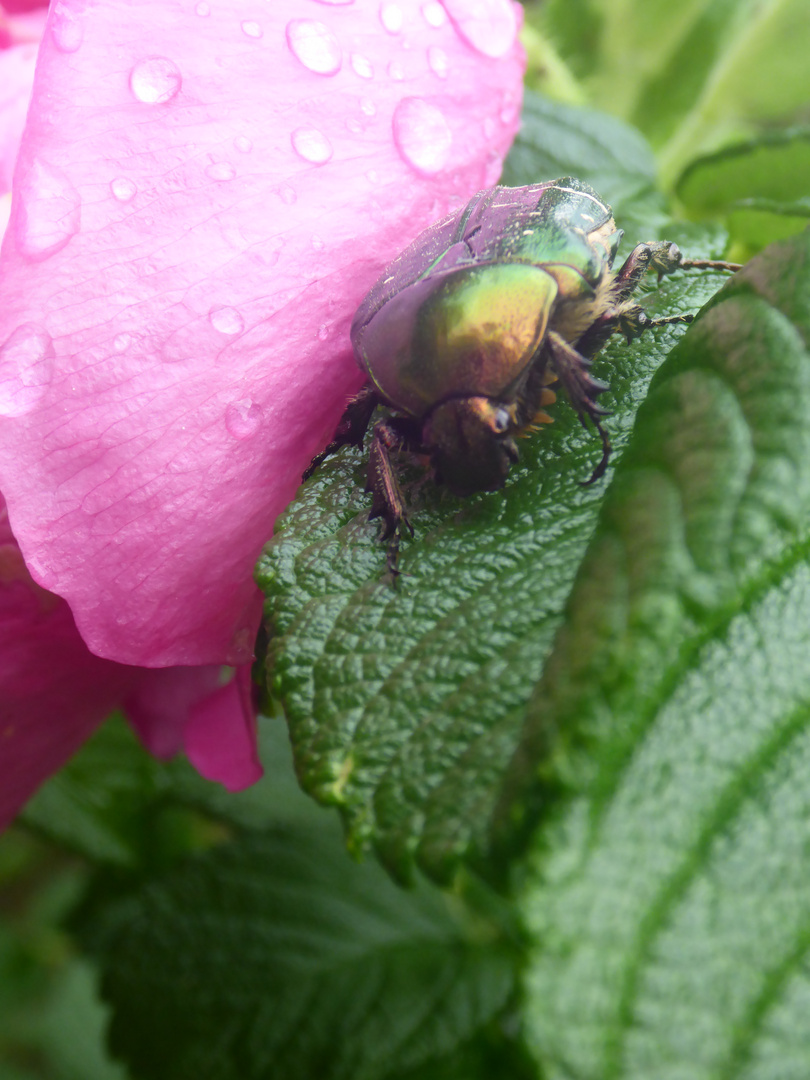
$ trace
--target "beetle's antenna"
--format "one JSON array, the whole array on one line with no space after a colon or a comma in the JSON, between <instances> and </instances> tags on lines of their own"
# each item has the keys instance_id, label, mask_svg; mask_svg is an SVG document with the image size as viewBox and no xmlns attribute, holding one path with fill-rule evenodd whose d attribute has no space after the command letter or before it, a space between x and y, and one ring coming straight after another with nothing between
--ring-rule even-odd
<instances>
[{"instance_id":1,"label":"beetle's antenna","mask_svg":"<svg viewBox=\"0 0 810 1080\"><path fill-rule=\"evenodd\" d=\"M678 269L706 269L730 272L734 273L742 269L743 264L717 260L682 259Z\"/></svg>"}]
</instances>

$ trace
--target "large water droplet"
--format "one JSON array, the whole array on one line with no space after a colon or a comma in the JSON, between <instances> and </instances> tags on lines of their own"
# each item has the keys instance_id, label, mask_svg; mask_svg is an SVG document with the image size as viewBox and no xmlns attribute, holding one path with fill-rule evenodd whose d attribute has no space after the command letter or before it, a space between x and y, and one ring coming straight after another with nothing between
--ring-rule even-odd
<instances>
[{"instance_id":1,"label":"large water droplet","mask_svg":"<svg viewBox=\"0 0 810 1080\"><path fill-rule=\"evenodd\" d=\"M253 144L251 140L245 136L237 136L234 140L234 147L241 153L250 153L253 147Z\"/></svg>"},{"instance_id":2,"label":"large water droplet","mask_svg":"<svg viewBox=\"0 0 810 1080\"><path fill-rule=\"evenodd\" d=\"M431 27L436 28L440 27L446 23L447 17L445 10L437 0L428 0L422 7L422 13L425 20Z\"/></svg>"},{"instance_id":3,"label":"large water droplet","mask_svg":"<svg viewBox=\"0 0 810 1080\"><path fill-rule=\"evenodd\" d=\"M16 239L20 253L32 260L46 259L61 250L79 230L81 201L78 193L62 171L35 160L21 186L21 201L15 222Z\"/></svg>"},{"instance_id":4,"label":"large water droplet","mask_svg":"<svg viewBox=\"0 0 810 1080\"><path fill-rule=\"evenodd\" d=\"M263 29L259 23L251 20L246 20L241 23L241 29L246 36L256 39L260 39L263 35Z\"/></svg>"},{"instance_id":5,"label":"large water droplet","mask_svg":"<svg viewBox=\"0 0 810 1080\"><path fill-rule=\"evenodd\" d=\"M195 10L196 14L201 17L206 17L210 15L210 5L205 0L202 0L196 5Z\"/></svg>"},{"instance_id":6,"label":"large water droplet","mask_svg":"<svg viewBox=\"0 0 810 1080\"><path fill-rule=\"evenodd\" d=\"M18 327L0 348L0 415L12 417L26 414L41 400L53 376L55 354L51 337L42 327L29 323Z\"/></svg>"},{"instance_id":7,"label":"large water droplet","mask_svg":"<svg viewBox=\"0 0 810 1080\"><path fill-rule=\"evenodd\" d=\"M433 175L441 171L447 161L452 141L452 134L443 113L435 106L417 97L406 97L400 101L395 110L392 123L394 141L403 159L417 172L424 175Z\"/></svg>"},{"instance_id":8,"label":"large water droplet","mask_svg":"<svg viewBox=\"0 0 810 1080\"><path fill-rule=\"evenodd\" d=\"M358 76L365 79L369 79L373 78L374 70L370 60L361 54L353 54L351 57L351 64L353 69Z\"/></svg>"},{"instance_id":9,"label":"large water droplet","mask_svg":"<svg viewBox=\"0 0 810 1080\"><path fill-rule=\"evenodd\" d=\"M518 27L514 8L511 0L443 0L444 7L459 36L478 52L489 57L496 58L505 55L514 44Z\"/></svg>"},{"instance_id":10,"label":"large water droplet","mask_svg":"<svg viewBox=\"0 0 810 1080\"><path fill-rule=\"evenodd\" d=\"M182 76L176 64L169 58L157 56L147 58L135 64L130 73L130 88L136 99L146 104L161 104L169 101L176 96L182 86Z\"/></svg>"},{"instance_id":11,"label":"large water droplet","mask_svg":"<svg viewBox=\"0 0 810 1080\"><path fill-rule=\"evenodd\" d=\"M430 46L427 51L427 57L429 66L433 73L442 79L447 78L449 66L448 58L446 52L441 48L437 46Z\"/></svg>"},{"instance_id":12,"label":"large water droplet","mask_svg":"<svg viewBox=\"0 0 810 1080\"><path fill-rule=\"evenodd\" d=\"M232 164L228 162L215 162L208 165L205 171L207 176L211 179L218 182L226 182L232 180L236 175L236 171Z\"/></svg>"},{"instance_id":13,"label":"large water droplet","mask_svg":"<svg viewBox=\"0 0 810 1080\"><path fill-rule=\"evenodd\" d=\"M383 0L380 6L379 14L380 20L385 30L391 34L396 34L400 33L403 25L403 13L399 5L391 0Z\"/></svg>"},{"instance_id":14,"label":"large water droplet","mask_svg":"<svg viewBox=\"0 0 810 1080\"><path fill-rule=\"evenodd\" d=\"M137 192L137 188L135 184L130 178L119 177L112 180L110 184L110 188L113 195L119 202L127 202L131 200Z\"/></svg>"},{"instance_id":15,"label":"large water droplet","mask_svg":"<svg viewBox=\"0 0 810 1080\"><path fill-rule=\"evenodd\" d=\"M208 315L211 325L220 333L231 336L239 334L244 330L244 320L239 311L232 307L225 306L211 308Z\"/></svg>"},{"instance_id":16,"label":"large water droplet","mask_svg":"<svg viewBox=\"0 0 810 1080\"><path fill-rule=\"evenodd\" d=\"M70 10L62 3L57 3L52 9L50 15L50 29L56 48L63 53L72 53L77 51L82 44L84 30L82 13Z\"/></svg>"},{"instance_id":17,"label":"large water droplet","mask_svg":"<svg viewBox=\"0 0 810 1080\"><path fill-rule=\"evenodd\" d=\"M323 22L307 19L293 19L287 24L286 35L289 47L295 57L309 70L317 74L328 76L334 75L340 70L342 63L342 51L339 43L330 29Z\"/></svg>"},{"instance_id":18,"label":"large water droplet","mask_svg":"<svg viewBox=\"0 0 810 1080\"><path fill-rule=\"evenodd\" d=\"M231 403L226 407L225 420L226 428L233 437L239 440L247 439L254 435L260 427L263 417L263 412L260 406L249 398L244 398Z\"/></svg>"},{"instance_id":19,"label":"large water droplet","mask_svg":"<svg viewBox=\"0 0 810 1080\"><path fill-rule=\"evenodd\" d=\"M291 142L296 153L304 160L314 164L321 165L329 161L333 153L333 149L331 143L317 128L303 127L295 130L291 136Z\"/></svg>"}]
</instances>

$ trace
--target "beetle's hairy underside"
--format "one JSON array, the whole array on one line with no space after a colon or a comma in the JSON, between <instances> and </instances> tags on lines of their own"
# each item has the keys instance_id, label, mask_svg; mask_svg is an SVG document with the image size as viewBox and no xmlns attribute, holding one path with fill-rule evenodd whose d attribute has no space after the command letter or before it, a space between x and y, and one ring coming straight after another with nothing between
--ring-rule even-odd
<instances>
[{"instance_id":1,"label":"beetle's hairy underside","mask_svg":"<svg viewBox=\"0 0 810 1080\"><path fill-rule=\"evenodd\" d=\"M477 193L465 207L427 229L389 265L361 304L352 322L351 337L357 360L368 381L349 403L330 444L314 458L304 475L306 480L326 458L345 445L362 446L376 409L384 413L373 425L369 448L367 486L372 495L371 517L383 518L382 540L388 540L388 567L395 580L401 532L412 531L391 455L400 448L429 456L436 480L458 495L500 489L519 453L514 439L551 420L545 409L556 400L551 385L562 387L584 427L591 423L602 440L602 455L587 484L603 476L612 450L597 397L608 388L589 372L594 357L617 330L629 341L652 327L693 320L691 314L649 319L633 296L649 268L661 275L688 268L739 269L736 263L683 259L675 243L659 241L637 244L618 271L612 268L622 233L616 228L610 207L585 183L567 176L556 181L515 188L498 187Z\"/></svg>"}]
</instances>

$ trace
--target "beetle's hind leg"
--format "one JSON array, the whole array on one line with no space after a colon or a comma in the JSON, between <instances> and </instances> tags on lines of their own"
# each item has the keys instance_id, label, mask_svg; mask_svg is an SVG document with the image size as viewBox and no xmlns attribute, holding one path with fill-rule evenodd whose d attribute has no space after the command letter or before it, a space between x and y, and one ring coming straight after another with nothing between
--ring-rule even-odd
<instances>
[{"instance_id":1,"label":"beetle's hind leg","mask_svg":"<svg viewBox=\"0 0 810 1080\"><path fill-rule=\"evenodd\" d=\"M610 413L596 404L595 398L607 388L606 384L593 378L589 373L590 361L570 345L557 332L549 331L546 340L553 368L565 390L583 426L587 428L587 419L592 422L602 441L602 456L585 485L590 485L600 478L606 470L611 451L610 439L600 420Z\"/></svg>"},{"instance_id":2,"label":"beetle's hind leg","mask_svg":"<svg viewBox=\"0 0 810 1080\"><path fill-rule=\"evenodd\" d=\"M387 418L377 421L373 429L369 454L366 490L372 492L372 508L368 518L381 518L383 522L381 540L388 540L387 566L395 582L400 572L397 567L400 541L403 529L407 529L413 536L413 529L406 515L404 500L390 457L390 453L409 443L408 436Z\"/></svg>"},{"instance_id":3,"label":"beetle's hind leg","mask_svg":"<svg viewBox=\"0 0 810 1080\"><path fill-rule=\"evenodd\" d=\"M373 387L366 385L349 402L339 423L332 440L325 449L314 457L302 476L302 481L308 480L325 460L345 445L351 445L361 448L373 413L380 401Z\"/></svg>"}]
</instances>

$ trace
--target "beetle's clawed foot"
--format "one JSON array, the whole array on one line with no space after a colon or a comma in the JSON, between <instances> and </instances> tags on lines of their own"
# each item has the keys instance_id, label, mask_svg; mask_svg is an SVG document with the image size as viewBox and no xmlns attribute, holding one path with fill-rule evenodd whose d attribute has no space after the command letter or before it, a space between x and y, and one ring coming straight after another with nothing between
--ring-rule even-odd
<instances>
[{"instance_id":1,"label":"beetle's clawed foot","mask_svg":"<svg viewBox=\"0 0 810 1080\"><path fill-rule=\"evenodd\" d=\"M682 260L680 265L682 269L706 269L734 273L742 269L743 264L719 260L688 259L690 260Z\"/></svg>"},{"instance_id":2,"label":"beetle's clawed foot","mask_svg":"<svg viewBox=\"0 0 810 1080\"><path fill-rule=\"evenodd\" d=\"M675 324L690 324L696 316L692 313L656 318L652 318L646 314L640 306L631 306L620 313L618 323L618 330L625 338L628 344L640 336L646 331L666 325Z\"/></svg>"}]
</instances>

